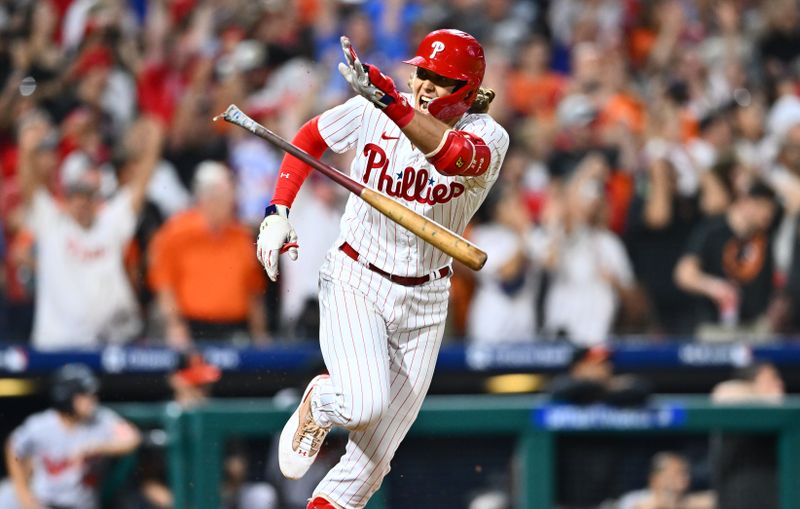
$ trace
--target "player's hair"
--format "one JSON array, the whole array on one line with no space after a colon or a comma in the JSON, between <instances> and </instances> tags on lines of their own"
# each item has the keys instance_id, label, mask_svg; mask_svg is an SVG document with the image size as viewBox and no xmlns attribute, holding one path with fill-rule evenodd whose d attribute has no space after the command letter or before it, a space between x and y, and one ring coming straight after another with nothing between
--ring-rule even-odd
<instances>
[{"instance_id":1,"label":"player's hair","mask_svg":"<svg viewBox=\"0 0 800 509\"><path fill-rule=\"evenodd\" d=\"M467 113L487 113L490 105L496 96L495 90L489 88L479 87L475 100L469 109Z\"/></svg>"}]
</instances>

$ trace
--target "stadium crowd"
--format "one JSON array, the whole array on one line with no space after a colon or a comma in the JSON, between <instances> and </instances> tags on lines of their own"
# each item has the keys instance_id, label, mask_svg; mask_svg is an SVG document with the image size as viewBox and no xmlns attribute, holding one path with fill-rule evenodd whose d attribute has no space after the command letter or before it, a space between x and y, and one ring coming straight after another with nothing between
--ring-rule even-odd
<instances>
[{"instance_id":1,"label":"stadium crowd","mask_svg":"<svg viewBox=\"0 0 800 509\"><path fill-rule=\"evenodd\" d=\"M340 58L339 36L346 33L362 56L405 84L411 70L399 61L412 54L420 37L435 27L460 28L476 36L488 53L485 85L498 92L490 113L510 132L512 144L500 180L466 234L489 253L489 264L477 274L457 266L453 284L450 336L480 342L566 338L583 345L598 344L613 334L692 335L719 341L744 333L755 342L800 331L800 12L795 0L623 0L338 0L12 0L0 5L0 250L3 262L0 297L0 329L4 340L29 341L44 349L139 341L161 342L181 348L203 338L263 344L274 338L315 337L317 269L336 235L344 192L316 174L304 188L291 214L302 248L299 262L284 262L281 282L269 285L255 258L254 234L271 194L282 154L262 140L211 118L234 102L255 119L288 138L312 115L346 99L350 89L334 70ZM350 160L330 154L325 157L344 170Z\"/></svg>"}]
</instances>

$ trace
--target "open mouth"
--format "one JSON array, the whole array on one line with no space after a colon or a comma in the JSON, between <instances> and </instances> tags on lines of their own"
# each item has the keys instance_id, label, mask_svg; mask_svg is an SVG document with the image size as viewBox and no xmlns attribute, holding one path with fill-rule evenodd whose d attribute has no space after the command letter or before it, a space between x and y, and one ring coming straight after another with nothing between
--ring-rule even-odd
<instances>
[{"instance_id":1,"label":"open mouth","mask_svg":"<svg viewBox=\"0 0 800 509\"><path fill-rule=\"evenodd\" d=\"M419 99L419 108L424 111L428 111L428 106L433 99L432 97L420 96Z\"/></svg>"}]
</instances>

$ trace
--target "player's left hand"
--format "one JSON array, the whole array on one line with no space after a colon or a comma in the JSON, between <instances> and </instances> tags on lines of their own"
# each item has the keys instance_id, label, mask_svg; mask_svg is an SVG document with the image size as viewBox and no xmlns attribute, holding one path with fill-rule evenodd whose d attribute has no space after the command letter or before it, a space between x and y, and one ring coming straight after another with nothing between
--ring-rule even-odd
<instances>
[{"instance_id":1,"label":"player's left hand","mask_svg":"<svg viewBox=\"0 0 800 509\"><path fill-rule=\"evenodd\" d=\"M355 92L369 100L377 107L381 108L387 116L402 128L410 122L414 115L414 109L402 95L398 92L392 79L380 72L378 68L373 65L363 64L358 57L347 36L341 36L341 44L346 62L339 63L338 67L339 71L352 87Z\"/></svg>"}]
</instances>

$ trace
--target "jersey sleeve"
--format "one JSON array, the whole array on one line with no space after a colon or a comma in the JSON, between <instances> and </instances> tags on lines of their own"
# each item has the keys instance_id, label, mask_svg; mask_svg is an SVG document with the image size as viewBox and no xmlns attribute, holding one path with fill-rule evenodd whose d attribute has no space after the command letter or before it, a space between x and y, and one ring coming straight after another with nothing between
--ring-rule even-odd
<instances>
[{"instance_id":1,"label":"jersey sleeve","mask_svg":"<svg viewBox=\"0 0 800 509\"><path fill-rule=\"evenodd\" d=\"M18 427L11 434L9 440L10 448L15 455L22 458L27 458L32 456L36 451L36 442L37 414L29 417Z\"/></svg>"},{"instance_id":2,"label":"jersey sleeve","mask_svg":"<svg viewBox=\"0 0 800 509\"><path fill-rule=\"evenodd\" d=\"M491 161L486 171L480 175L472 177L467 177L467 181L470 185L485 188L491 186L493 182L497 180L501 167L509 146L509 136L503 127L486 114L469 115L464 123L456 126L457 130L470 133L482 139L490 150L491 156Z\"/></svg>"},{"instance_id":3,"label":"jersey sleeve","mask_svg":"<svg viewBox=\"0 0 800 509\"><path fill-rule=\"evenodd\" d=\"M27 212L26 221L28 226L35 235L42 235L47 233L47 229L53 226L62 213L55 200L48 192L43 189L38 189L34 194L29 205Z\"/></svg>"},{"instance_id":4,"label":"jersey sleeve","mask_svg":"<svg viewBox=\"0 0 800 509\"><path fill-rule=\"evenodd\" d=\"M320 134L328 146L333 152L342 153L355 147L365 111L367 107L373 107L367 100L360 96L355 96L344 103L321 114L318 123L318 127Z\"/></svg>"},{"instance_id":5,"label":"jersey sleeve","mask_svg":"<svg viewBox=\"0 0 800 509\"><path fill-rule=\"evenodd\" d=\"M633 272L629 258L621 241L613 233L605 232L605 247L602 261L606 262L605 269L615 276L620 283L625 286L631 286L634 281Z\"/></svg>"},{"instance_id":6,"label":"jersey sleeve","mask_svg":"<svg viewBox=\"0 0 800 509\"><path fill-rule=\"evenodd\" d=\"M126 421L116 413L110 409L102 406L97 413L97 418L96 422L98 427L97 432L100 438L104 441L110 441L119 437L128 429L128 425Z\"/></svg>"},{"instance_id":7,"label":"jersey sleeve","mask_svg":"<svg viewBox=\"0 0 800 509\"><path fill-rule=\"evenodd\" d=\"M130 190L124 188L108 201L101 212L103 225L111 235L115 235L119 242L124 243L130 240L133 236L135 232L137 223L137 217L133 207Z\"/></svg>"}]
</instances>

